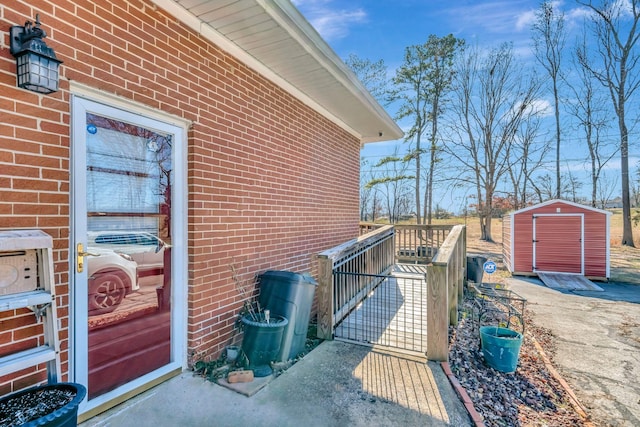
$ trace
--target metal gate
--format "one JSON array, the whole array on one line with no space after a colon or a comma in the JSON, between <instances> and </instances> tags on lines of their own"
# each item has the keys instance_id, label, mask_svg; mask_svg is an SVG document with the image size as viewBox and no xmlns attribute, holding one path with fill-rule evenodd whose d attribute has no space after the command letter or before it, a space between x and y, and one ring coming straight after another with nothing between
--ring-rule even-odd
<instances>
[{"instance_id":1,"label":"metal gate","mask_svg":"<svg viewBox=\"0 0 640 427\"><path fill-rule=\"evenodd\" d=\"M334 281L345 283L372 282L377 284L360 299L347 301L336 313L342 318L336 325L334 335L336 339L370 345L378 345L401 350L426 354L427 340L427 292L424 265L394 265L392 273L388 275L372 275L344 272L334 272ZM337 295L336 302L341 299Z\"/></svg>"}]
</instances>

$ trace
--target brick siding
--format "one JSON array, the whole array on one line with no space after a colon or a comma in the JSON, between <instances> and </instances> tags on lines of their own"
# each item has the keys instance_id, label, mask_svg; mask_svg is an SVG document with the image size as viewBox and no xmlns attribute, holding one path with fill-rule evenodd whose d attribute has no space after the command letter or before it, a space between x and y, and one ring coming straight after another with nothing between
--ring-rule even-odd
<instances>
[{"instance_id":1,"label":"brick siding","mask_svg":"<svg viewBox=\"0 0 640 427\"><path fill-rule=\"evenodd\" d=\"M69 79L192 121L188 139L188 352L191 357L215 357L234 335L233 326L243 299L230 276L232 264L241 280L250 282L255 274L272 268L314 273L313 254L358 236L359 140L302 103L146 1L16 1L0 5L0 26L4 40L0 55L0 228L41 228L54 238L54 264L58 297L64 380L68 366L70 191L70 106ZM8 28L34 18L37 12L48 36L46 40L62 61L60 91L44 97L15 87L15 61L8 50ZM0 314L1 334L0 354L12 351L19 342L11 333L28 332L21 340L40 339L35 329L22 325L26 311ZM41 371L30 371L11 378L0 378L0 394L24 385L25 380L42 381Z\"/></svg>"}]
</instances>

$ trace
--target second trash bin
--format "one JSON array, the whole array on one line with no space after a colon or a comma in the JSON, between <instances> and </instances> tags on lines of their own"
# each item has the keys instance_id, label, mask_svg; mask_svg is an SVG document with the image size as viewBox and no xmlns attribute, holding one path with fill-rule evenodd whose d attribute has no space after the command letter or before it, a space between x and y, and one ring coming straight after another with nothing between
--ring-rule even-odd
<instances>
[{"instance_id":1,"label":"second trash bin","mask_svg":"<svg viewBox=\"0 0 640 427\"><path fill-rule=\"evenodd\" d=\"M477 284L481 284L483 280L483 266L487 259L486 257L478 256L467 256L467 272L466 276L468 281L472 281Z\"/></svg>"},{"instance_id":2,"label":"second trash bin","mask_svg":"<svg viewBox=\"0 0 640 427\"><path fill-rule=\"evenodd\" d=\"M317 283L311 276L287 271L268 271L259 276L259 283L260 291L259 302L262 307L270 310L272 314L287 318L289 322L284 331L279 356L277 361L284 362L293 358L304 351L312 304Z\"/></svg>"}]
</instances>

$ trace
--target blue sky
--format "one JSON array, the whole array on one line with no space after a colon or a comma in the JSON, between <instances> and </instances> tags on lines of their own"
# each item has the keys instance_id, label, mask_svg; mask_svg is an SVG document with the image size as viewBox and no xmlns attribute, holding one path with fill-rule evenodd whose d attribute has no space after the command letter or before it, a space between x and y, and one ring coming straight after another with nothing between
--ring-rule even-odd
<instances>
[{"instance_id":1,"label":"blue sky","mask_svg":"<svg viewBox=\"0 0 640 427\"><path fill-rule=\"evenodd\" d=\"M443 36L451 33L458 37L489 44L504 41L513 41L516 47L528 50L529 38L529 30L538 2L530 0L509 0L487 1L459 0L351 0L347 2L339 0L294 0L293 2L323 37L341 57L346 57L351 52L371 59L379 57L388 61L390 65L402 55L405 46L425 42L429 34Z\"/></svg>"},{"instance_id":2,"label":"blue sky","mask_svg":"<svg viewBox=\"0 0 640 427\"><path fill-rule=\"evenodd\" d=\"M294 4L340 57L345 60L350 53L374 61L383 59L391 73L401 64L406 46L424 43L430 34L445 36L449 34L465 39L468 44L477 44L481 46L496 46L503 42L513 42L515 52L526 59L532 60L530 29L539 2L535 0L497 0L492 1L454 0L293 0ZM395 143L368 144L361 154L366 157L378 157L389 153Z\"/></svg>"},{"instance_id":3,"label":"blue sky","mask_svg":"<svg viewBox=\"0 0 640 427\"><path fill-rule=\"evenodd\" d=\"M465 39L466 43L483 47L495 47L504 41L513 43L514 52L523 62L536 63L531 46L531 27L535 18L535 12L541 4L538 0L319 0L293 0L294 4L340 57L344 59L352 53L372 61L383 59L391 74L402 61L405 47L424 43L430 34L444 36L450 33L459 38ZM564 12L567 32L567 51L571 49L587 11L572 0L554 2L556 6ZM361 155L374 160L391 153L398 141L366 145ZM584 166L578 161L575 151L568 158L567 167L584 170ZM638 146L630 146L630 167L633 171L638 158ZM617 158L610 164L613 169L619 168ZM569 64L568 51L563 64ZM612 179L619 179L619 174L612 173ZM399 122L401 128L407 126Z\"/></svg>"}]
</instances>

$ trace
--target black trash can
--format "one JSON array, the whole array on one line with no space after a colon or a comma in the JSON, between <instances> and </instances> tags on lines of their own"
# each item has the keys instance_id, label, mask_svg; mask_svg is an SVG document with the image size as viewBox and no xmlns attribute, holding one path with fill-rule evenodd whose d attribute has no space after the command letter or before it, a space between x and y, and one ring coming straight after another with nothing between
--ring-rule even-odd
<instances>
[{"instance_id":1,"label":"black trash can","mask_svg":"<svg viewBox=\"0 0 640 427\"><path fill-rule=\"evenodd\" d=\"M467 256L467 273L466 275L467 281L472 281L478 284L481 284L483 279L483 266L487 259L486 257L478 256Z\"/></svg>"},{"instance_id":2,"label":"black trash can","mask_svg":"<svg viewBox=\"0 0 640 427\"><path fill-rule=\"evenodd\" d=\"M304 351L312 304L317 283L311 276L287 271L268 271L259 276L259 283L260 291L259 302L262 308L269 309L273 315L281 316L289 319L284 331L279 356L277 360L283 362L294 358L299 354Z\"/></svg>"}]
</instances>

